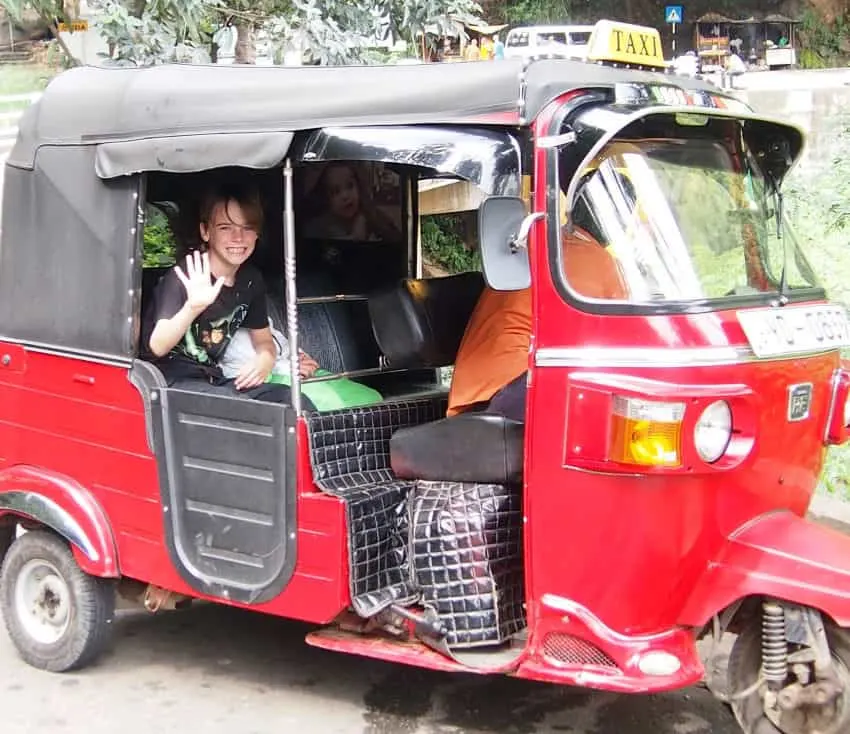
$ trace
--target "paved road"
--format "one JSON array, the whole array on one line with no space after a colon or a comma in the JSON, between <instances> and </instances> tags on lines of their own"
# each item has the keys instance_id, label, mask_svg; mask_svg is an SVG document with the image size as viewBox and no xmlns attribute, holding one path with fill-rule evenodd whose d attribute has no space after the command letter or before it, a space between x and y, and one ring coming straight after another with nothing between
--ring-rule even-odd
<instances>
[{"instance_id":1,"label":"paved road","mask_svg":"<svg viewBox=\"0 0 850 734\"><path fill-rule=\"evenodd\" d=\"M4 734L244 734L447 734L451 733L484 734L738 734L732 715L702 688L652 697L626 697L483 676L451 676L313 649L302 642L308 626L221 607L201 606L193 609L154 616L126 611L118 617L114 646L98 665L76 674L52 675L31 669L19 661L5 634L0 634L0 729Z\"/></svg>"}]
</instances>

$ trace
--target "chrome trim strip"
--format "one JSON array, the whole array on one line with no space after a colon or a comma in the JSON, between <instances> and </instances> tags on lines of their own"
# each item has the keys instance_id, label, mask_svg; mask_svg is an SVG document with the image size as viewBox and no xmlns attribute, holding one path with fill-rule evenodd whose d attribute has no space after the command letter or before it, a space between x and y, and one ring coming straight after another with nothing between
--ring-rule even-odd
<instances>
[{"instance_id":1,"label":"chrome trim strip","mask_svg":"<svg viewBox=\"0 0 850 734\"><path fill-rule=\"evenodd\" d=\"M552 148L564 145L575 143L577 137L575 132L571 131L557 135L547 136L540 137L537 142L539 148Z\"/></svg>"},{"instance_id":2,"label":"chrome trim strip","mask_svg":"<svg viewBox=\"0 0 850 734\"><path fill-rule=\"evenodd\" d=\"M837 402L838 394L841 382L841 369L837 369L833 374L831 382L830 399L827 415L827 419L824 430L823 438L825 445L832 445L829 439L829 435L831 426L837 406Z\"/></svg>"},{"instance_id":3,"label":"chrome trim strip","mask_svg":"<svg viewBox=\"0 0 850 734\"><path fill-rule=\"evenodd\" d=\"M535 355L535 365L539 367L671 367L732 365L753 362L785 361L837 351L829 349L764 358L757 357L750 347L717 346L705 347L665 348L661 347L552 347L539 349Z\"/></svg>"}]
</instances>

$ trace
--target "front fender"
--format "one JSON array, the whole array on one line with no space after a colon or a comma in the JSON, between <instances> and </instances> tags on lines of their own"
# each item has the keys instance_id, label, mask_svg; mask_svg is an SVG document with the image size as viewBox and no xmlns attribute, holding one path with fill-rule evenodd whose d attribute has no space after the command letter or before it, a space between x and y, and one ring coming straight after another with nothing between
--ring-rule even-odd
<instances>
[{"instance_id":1,"label":"front fender","mask_svg":"<svg viewBox=\"0 0 850 734\"><path fill-rule=\"evenodd\" d=\"M832 617L840 627L850 627L850 537L787 512L782 511L764 515L743 526L729 537L719 553L696 584L678 620L683 625L698 627L704 625L714 615L738 600L748 596L769 596L818 609Z\"/></svg>"},{"instance_id":2,"label":"front fender","mask_svg":"<svg viewBox=\"0 0 850 734\"><path fill-rule=\"evenodd\" d=\"M11 514L31 519L51 528L71 543L78 563L85 572L95 576L116 578L120 575L116 549L109 523L104 511L91 494L78 483L60 474L25 466L15 466L0 472L0 516Z\"/></svg>"}]
</instances>

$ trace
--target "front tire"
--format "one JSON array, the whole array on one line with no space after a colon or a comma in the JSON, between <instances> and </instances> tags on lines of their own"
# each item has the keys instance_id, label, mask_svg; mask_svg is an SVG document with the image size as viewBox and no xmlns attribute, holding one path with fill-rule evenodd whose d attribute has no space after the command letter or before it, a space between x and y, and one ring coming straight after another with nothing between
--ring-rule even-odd
<instances>
[{"instance_id":1,"label":"front tire","mask_svg":"<svg viewBox=\"0 0 850 734\"><path fill-rule=\"evenodd\" d=\"M68 544L51 532L38 530L26 533L12 543L0 570L0 605L8 633L21 658L34 667L53 672L63 672L86 666L102 652L110 637L115 606L114 586L110 581L93 577L81 571Z\"/></svg>"},{"instance_id":2,"label":"front tire","mask_svg":"<svg viewBox=\"0 0 850 734\"><path fill-rule=\"evenodd\" d=\"M827 623L827 634L837 674L845 687L834 712L818 715L817 711L806 710L807 716L782 718L782 728L778 728L765 713L762 697L762 690L755 691L744 699L732 700L731 705L739 724L746 734L844 734L850 730L850 632ZM728 665L729 692L733 696L752 687L760 675L762 657L760 629L748 627L737 639L732 649Z\"/></svg>"}]
</instances>

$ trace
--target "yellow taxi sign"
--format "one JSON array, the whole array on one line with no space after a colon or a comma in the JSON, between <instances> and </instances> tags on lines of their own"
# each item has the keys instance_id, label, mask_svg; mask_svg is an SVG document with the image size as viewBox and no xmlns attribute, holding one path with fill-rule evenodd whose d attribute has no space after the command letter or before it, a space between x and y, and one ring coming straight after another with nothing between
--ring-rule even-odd
<instances>
[{"instance_id":1,"label":"yellow taxi sign","mask_svg":"<svg viewBox=\"0 0 850 734\"><path fill-rule=\"evenodd\" d=\"M600 19L596 24L589 40L588 47L587 60L593 62L605 62L649 67L666 68L659 31L654 28Z\"/></svg>"},{"instance_id":2,"label":"yellow taxi sign","mask_svg":"<svg viewBox=\"0 0 850 734\"><path fill-rule=\"evenodd\" d=\"M69 23L61 22L57 24L57 30L60 32L83 32L89 30L89 24L87 20L77 20Z\"/></svg>"}]
</instances>

